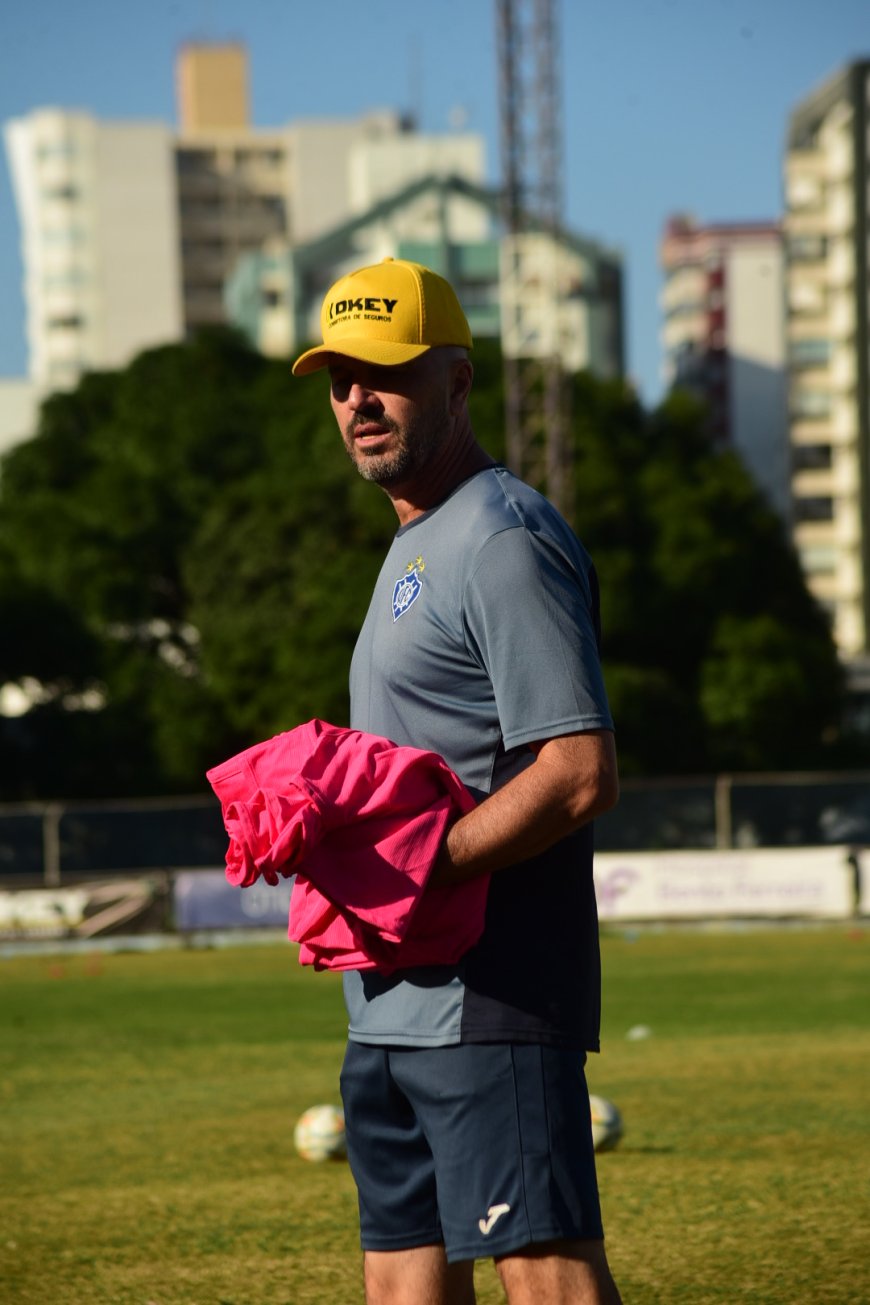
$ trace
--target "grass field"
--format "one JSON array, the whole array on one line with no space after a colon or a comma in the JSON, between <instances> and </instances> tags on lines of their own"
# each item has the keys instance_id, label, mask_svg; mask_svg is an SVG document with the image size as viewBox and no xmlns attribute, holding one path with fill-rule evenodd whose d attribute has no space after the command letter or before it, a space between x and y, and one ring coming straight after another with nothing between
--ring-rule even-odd
<instances>
[{"instance_id":1,"label":"grass field","mask_svg":"<svg viewBox=\"0 0 870 1305\"><path fill-rule=\"evenodd\" d=\"M7 1305L345 1305L362 1300L354 1188L345 1162L308 1165L292 1152L292 1123L306 1105L336 1099L345 1023L338 980L298 967L293 947L282 945L213 950L14 958L0 961L0 1097L0 1301ZM619 1149L598 1158L609 1253L626 1305L868 1305L870 1298L870 933L866 928L694 933L615 933L604 938L605 1012L602 1055L589 1061L589 1087L620 1105L627 1130ZM480 1305L503 1301L491 1264L479 1264L476 1275ZM625 1035L640 1024L652 1032L640 1040Z\"/></svg>"}]
</instances>

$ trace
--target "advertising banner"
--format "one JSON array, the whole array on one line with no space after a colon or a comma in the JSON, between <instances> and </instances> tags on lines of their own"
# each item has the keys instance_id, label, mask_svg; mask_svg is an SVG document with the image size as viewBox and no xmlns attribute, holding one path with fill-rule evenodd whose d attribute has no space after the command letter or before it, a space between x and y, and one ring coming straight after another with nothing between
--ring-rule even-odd
<instances>
[{"instance_id":1,"label":"advertising banner","mask_svg":"<svg viewBox=\"0 0 870 1305\"><path fill-rule=\"evenodd\" d=\"M219 929L287 927L292 879L283 880L274 888L262 881L244 889L228 884L223 870L184 870L173 874L173 914L176 928L180 931Z\"/></svg>"},{"instance_id":2,"label":"advertising banner","mask_svg":"<svg viewBox=\"0 0 870 1305\"><path fill-rule=\"evenodd\" d=\"M112 932L140 932L145 927L162 927L165 889L160 882L142 878L81 885L68 888L0 891L0 940L77 939L89 938Z\"/></svg>"},{"instance_id":3,"label":"advertising banner","mask_svg":"<svg viewBox=\"0 0 870 1305\"><path fill-rule=\"evenodd\" d=\"M768 849L634 853L598 853L595 858L595 880L600 919L605 920L666 920L728 918L848 918L854 914L856 899L856 870L848 848L839 847L824 848Z\"/></svg>"}]
</instances>

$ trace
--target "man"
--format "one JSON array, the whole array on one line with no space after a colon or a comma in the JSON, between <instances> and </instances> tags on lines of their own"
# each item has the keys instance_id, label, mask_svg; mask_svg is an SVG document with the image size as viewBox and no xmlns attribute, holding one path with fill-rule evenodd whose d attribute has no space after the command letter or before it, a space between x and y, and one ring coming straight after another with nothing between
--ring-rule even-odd
<instances>
[{"instance_id":1,"label":"man","mask_svg":"<svg viewBox=\"0 0 870 1305\"><path fill-rule=\"evenodd\" d=\"M344 976L350 1035L342 1076L349 1156L358 1189L368 1305L471 1305L475 1258L493 1257L511 1305L620 1302L604 1252L583 1066L586 1052L598 1048L600 980L590 821L616 802L618 787L614 742L597 650L597 581L587 554L552 505L492 460L475 439L466 405L472 382L470 330L451 285L419 264L389 259L341 278L327 293L322 311L323 344L296 359L294 374L329 368L332 406L350 458L363 477L381 486L395 507L400 525L374 591L351 666L351 726L441 754L480 802L449 829L427 890L491 874L484 936L456 964L390 974L353 971Z\"/></svg>"}]
</instances>

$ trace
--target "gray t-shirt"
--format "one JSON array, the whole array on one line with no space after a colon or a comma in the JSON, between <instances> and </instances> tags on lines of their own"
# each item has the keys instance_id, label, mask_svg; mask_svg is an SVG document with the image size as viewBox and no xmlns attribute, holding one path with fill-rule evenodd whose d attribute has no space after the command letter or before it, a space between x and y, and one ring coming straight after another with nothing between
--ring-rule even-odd
<instances>
[{"instance_id":1,"label":"gray t-shirt","mask_svg":"<svg viewBox=\"0 0 870 1305\"><path fill-rule=\"evenodd\" d=\"M351 727L440 753L478 799L497 789L534 760L528 744L567 733L612 727L599 663L597 583L591 561L571 530L549 502L500 466L474 474L437 507L398 530L379 576L353 658L351 670ZM352 1040L395 1045L445 1045L465 1041L534 1041L597 1048L600 981L590 825L538 857L499 872L492 878L484 937L457 965L405 971L386 977L371 971L346 973L345 990Z\"/></svg>"}]
</instances>

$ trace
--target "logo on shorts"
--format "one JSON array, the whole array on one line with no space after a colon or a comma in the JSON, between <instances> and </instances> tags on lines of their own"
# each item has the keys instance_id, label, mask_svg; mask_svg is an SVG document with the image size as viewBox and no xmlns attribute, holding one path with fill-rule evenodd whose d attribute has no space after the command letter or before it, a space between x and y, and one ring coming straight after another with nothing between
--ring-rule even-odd
<instances>
[{"instance_id":1,"label":"logo on shorts","mask_svg":"<svg viewBox=\"0 0 870 1305\"><path fill-rule=\"evenodd\" d=\"M481 1232L484 1236L488 1236L492 1231L497 1221L505 1214L509 1212L511 1208L509 1204L501 1203L489 1207L486 1218L478 1220L478 1225Z\"/></svg>"},{"instance_id":2,"label":"logo on shorts","mask_svg":"<svg viewBox=\"0 0 870 1305\"><path fill-rule=\"evenodd\" d=\"M422 557L418 555L414 562L407 565L405 574L396 581L392 594L392 610L394 622L410 608L419 596L422 588L422 574L425 569L425 564Z\"/></svg>"}]
</instances>

